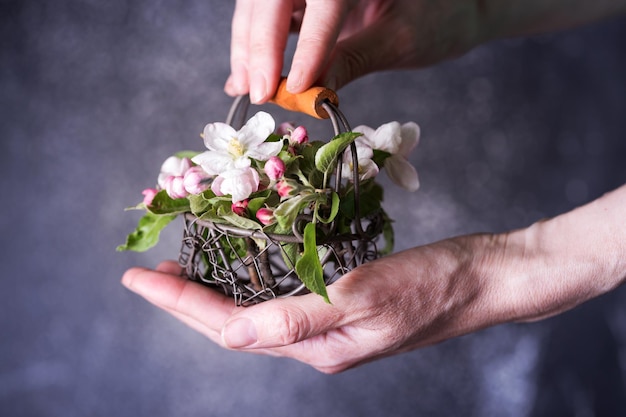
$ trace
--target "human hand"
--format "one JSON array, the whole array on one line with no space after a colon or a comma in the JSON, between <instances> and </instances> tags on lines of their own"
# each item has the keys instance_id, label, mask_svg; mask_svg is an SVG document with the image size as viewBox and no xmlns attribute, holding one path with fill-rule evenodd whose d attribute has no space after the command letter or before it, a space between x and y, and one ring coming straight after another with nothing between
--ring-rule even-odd
<instances>
[{"instance_id":1,"label":"human hand","mask_svg":"<svg viewBox=\"0 0 626 417\"><path fill-rule=\"evenodd\" d=\"M396 254L361 266L328 287L331 306L316 294L273 300L249 307L234 307L233 299L180 276L181 269L175 262L164 262L154 271L142 268L131 268L123 277L124 285L175 316L223 347L294 358L327 373L335 373L368 361L430 344L492 324L495 319L488 309L481 309L481 305L492 304L490 284L471 269L472 251L470 247L477 244L489 244L487 235L454 239Z\"/></svg>"},{"instance_id":2,"label":"human hand","mask_svg":"<svg viewBox=\"0 0 626 417\"><path fill-rule=\"evenodd\" d=\"M231 73L225 85L225 91L232 96L250 93L252 103L262 103L271 98L276 90L283 67L283 56L290 31L298 33L299 37L287 80L287 90L293 93L301 93L315 84L333 89L338 89L359 77L375 71L422 67L463 54L475 46L492 39L536 33L566 28L626 12L626 0L617 0L590 2L586 0L457 0L424 1L418 0L237 0L232 23L231 56Z\"/></svg>"},{"instance_id":3,"label":"human hand","mask_svg":"<svg viewBox=\"0 0 626 417\"><path fill-rule=\"evenodd\" d=\"M180 276L181 268L173 262L162 263L155 271L143 268L133 268L124 273L123 282L128 288L177 317L223 347L297 359L327 373L335 373L363 363L435 343L498 323L535 320L557 314L614 288L626 280L626 226L623 207L626 207L626 185L587 205L553 219L536 223L528 228L497 235L483 234L457 237L404 251L360 266L328 287L331 306L314 294L272 300L246 308L235 306L232 299Z\"/></svg>"},{"instance_id":4,"label":"human hand","mask_svg":"<svg viewBox=\"0 0 626 417\"><path fill-rule=\"evenodd\" d=\"M345 0L276 0L267 1L238 0L233 18L231 48L231 73L224 90L231 95L250 93L251 101L257 104L268 100L276 90L283 66L283 56L289 32L299 32L299 38L287 80L287 90L293 93L299 93L316 84L336 89L361 76L374 71L425 66L465 52L480 41L476 1L454 0L431 2L411 0L369 0L365 1Z\"/></svg>"}]
</instances>

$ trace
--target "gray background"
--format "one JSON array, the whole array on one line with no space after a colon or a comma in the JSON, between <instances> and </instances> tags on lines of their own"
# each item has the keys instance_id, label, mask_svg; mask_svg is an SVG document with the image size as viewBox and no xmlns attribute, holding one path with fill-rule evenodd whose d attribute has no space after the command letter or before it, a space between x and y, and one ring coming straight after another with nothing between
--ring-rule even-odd
<instances>
[{"instance_id":1,"label":"gray background","mask_svg":"<svg viewBox=\"0 0 626 417\"><path fill-rule=\"evenodd\" d=\"M329 377L293 361L224 351L126 290L118 282L124 270L133 265L154 266L160 259L176 257L181 225L170 226L157 248L145 254L115 253L114 248L134 226L140 213L122 211L141 200L140 190L154 184L161 161L179 149L202 149L198 135L205 123L223 119L231 101L221 90L228 73L231 1L0 1L0 167L1 216L0 415L5 416L406 416L591 416L626 415L624 381L626 353L626 289L622 288L559 317L534 324L507 324ZM624 183L626 179L626 22L623 18L553 35L502 41L480 47L460 59L418 71L379 74L362 78L340 92L342 107L353 125L414 120L420 124L424 135L413 160L420 173L423 188L410 196L387 182L386 208L397 221L398 250L462 233L509 230L566 211ZM314 130L327 128L310 119L303 119Z\"/></svg>"}]
</instances>

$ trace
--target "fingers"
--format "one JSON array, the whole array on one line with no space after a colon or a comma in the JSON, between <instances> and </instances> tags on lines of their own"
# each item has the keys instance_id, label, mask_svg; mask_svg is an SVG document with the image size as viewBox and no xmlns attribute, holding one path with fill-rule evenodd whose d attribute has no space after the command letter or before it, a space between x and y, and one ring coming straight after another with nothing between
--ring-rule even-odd
<instances>
[{"instance_id":1,"label":"fingers","mask_svg":"<svg viewBox=\"0 0 626 417\"><path fill-rule=\"evenodd\" d=\"M287 80L287 90L293 93L299 93L312 86L320 75L335 44L347 13L347 7L343 1L331 0L308 1L302 21L299 38L289 74Z\"/></svg>"},{"instance_id":2,"label":"fingers","mask_svg":"<svg viewBox=\"0 0 626 417\"><path fill-rule=\"evenodd\" d=\"M122 283L130 290L145 298L150 302L174 315L204 334L219 342L219 336L224 323L236 309L232 299L192 281L180 276L180 268L170 262L160 264L157 271L144 268L131 268L123 276Z\"/></svg>"},{"instance_id":3,"label":"fingers","mask_svg":"<svg viewBox=\"0 0 626 417\"><path fill-rule=\"evenodd\" d=\"M273 96L276 90L283 66L283 54L289 33L293 8L293 0L267 0L262 2L251 0L238 0L233 18L231 52L231 74L225 88L229 94L243 94L249 92L252 103L263 103Z\"/></svg>"},{"instance_id":4,"label":"fingers","mask_svg":"<svg viewBox=\"0 0 626 417\"><path fill-rule=\"evenodd\" d=\"M231 348L267 348L291 345L336 328L340 323L344 312L339 308L325 303L321 297L315 294L310 294L302 296L273 300L243 309L226 321L222 333L223 344Z\"/></svg>"},{"instance_id":5,"label":"fingers","mask_svg":"<svg viewBox=\"0 0 626 417\"><path fill-rule=\"evenodd\" d=\"M231 54L231 73L225 85L225 91L231 95L239 95L249 93L251 101L258 104L266 101L274 95L282 72L284 51L290 31L299 30L299 39L287 80L287 89L293 93L299 93L313 86L320 76L334 47L347 13L347 1L327 0L314 0L306 2L306 8L303 0L270 0L261 2L253 0L238 0L235 10L232 23Z\"/></svg>"},{"instance_id":6,"label":"fingers","mask_svg":"<svg viewBox=\"0 0 626 417\"><path fill-rule=\"evenodd\" d=\"M248 93L249 89L248 76L248 58L249 36L249 24L253 11L253 2L248 0L237 0L232 22L231 37L231 53L230 57L231 73L226 83L225 90L229 95L240 95Z\"/></svg>"}]
</instances>

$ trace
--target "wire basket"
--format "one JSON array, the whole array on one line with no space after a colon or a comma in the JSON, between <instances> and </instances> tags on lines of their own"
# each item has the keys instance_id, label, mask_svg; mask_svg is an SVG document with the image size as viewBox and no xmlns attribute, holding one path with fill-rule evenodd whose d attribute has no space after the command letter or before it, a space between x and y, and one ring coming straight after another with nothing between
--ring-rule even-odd
<instances>
[{"instance_id":1,"label":"wire basket","mask_svg":"<svg viewBox=\"0 0 626 417\"><path fill-rule=\"evenodd\" d=\"M232 297L238 306L246 306L275 298L291 296L310 292L296 274L294 249L302 251L304 226L312 220L311 213L301 213L291 227L291 234L273 234L200 219L188 212L184 217L184 231L179 261L189 279L220 290ZM360 202L359 181L354 181L354 216L349 233L338 233L335 221L328 224L318 224L317 250L323 268L324 280L327 285L358 266L378 257L377 241L383 231L383 215L381 211L362 218L359 213ZM293 104L293 100L302 98L284 93L288 100L275 100L276 104L291 110L303 111L318 118L331 120L335 136L351 130L344 115L338 109L336 96L331 90L323 89L311 98L305 99L306 109L302 110L302 103ZM236 97L225 122L235 128L241 127L245 120L250 103L247 96ZM334 175L333 190L340 195L345 183L341 174L342 165L339 157ZM358 178L358 161L356 148L353 142L350 146L353 163L353 178Z\"/></svg>"}]
</instances>

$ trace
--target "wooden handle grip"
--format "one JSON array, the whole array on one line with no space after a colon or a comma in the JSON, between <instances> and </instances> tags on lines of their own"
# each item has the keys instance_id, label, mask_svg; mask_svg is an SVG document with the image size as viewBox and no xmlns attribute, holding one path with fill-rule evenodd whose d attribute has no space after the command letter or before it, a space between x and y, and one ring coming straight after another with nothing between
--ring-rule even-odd
<instances>
[{"instance_id":1,"label":"wooden handle grip","mask_svg":"<svg viewBox=\"0 0 626 417\"><path fill-rule=\"evenodd\" d=\"M293 94L287 91L286 86L286 78L282 78L280 82L275 95L270 101L287 110L304 113L316 118L323 119L329 118L328 114L321 104L326 100L336 106L338 105L338 96L333 90L322 87L313 87L301 93Z\"/></svg>"}]
</instances>

